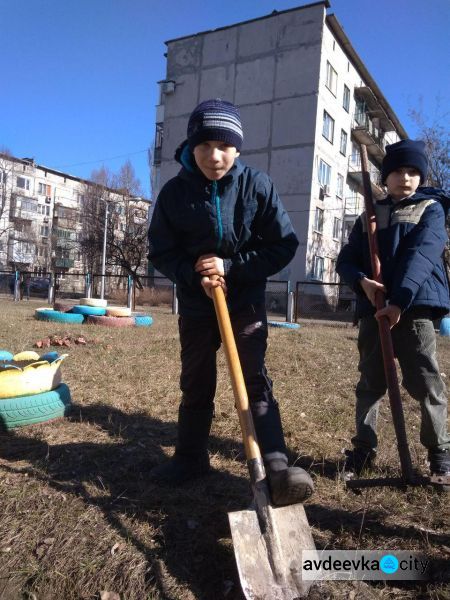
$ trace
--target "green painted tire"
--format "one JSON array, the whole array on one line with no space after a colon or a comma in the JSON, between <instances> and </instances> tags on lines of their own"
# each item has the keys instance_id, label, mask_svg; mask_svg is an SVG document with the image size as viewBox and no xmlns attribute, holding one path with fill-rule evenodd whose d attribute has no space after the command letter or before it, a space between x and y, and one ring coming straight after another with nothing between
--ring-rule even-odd
<instances>
[{"instance_id":1,"label":"green painted tire","mask_svg":"<svg viewBox=\"0 0 450 600\"><path fill-rule=\"evenodd\" d=\"M149 315L136 315L134 318L136 327L137 326L150 326L153 322L153 318Z\"/></svg>"},{"instance_id":2,"label":"green painted tire","mask_svg":"<svg viewBox=\"0 0 450 600\"><path fill-rule=\"evenodd\" d=\"M71 313L62 312L54 310L35 310L35 318L39 320L50 321L54 322L67 323L71 323L78 324L83 323L85 317L81 314Z\"/></svg>"},{"instance_id":3,"label":"green painted tire","mask_svg":"<svg viewBox=\"0 0 450 600\"><path fill-rule=\"evenodd\" d=\"M300 328L300 325L296 323L285 322L277 321L268 321L268 325L273 327L290 329L292 330L296 330Z\"/></svg>"},{"instance_id":4,"label":"green painted tire","mask_svg":"<svg viewBox=\"0 0 450 600\"><path fill-rule=\"evenodd\" d=\"M56 389L46 392L32 395L10 398L0 399L0 430L8 430L19 427L43 422L62 417L68 414L71 404L71 398L70 391L67 385L62 383Z\"/></svg>"}]
</instances>

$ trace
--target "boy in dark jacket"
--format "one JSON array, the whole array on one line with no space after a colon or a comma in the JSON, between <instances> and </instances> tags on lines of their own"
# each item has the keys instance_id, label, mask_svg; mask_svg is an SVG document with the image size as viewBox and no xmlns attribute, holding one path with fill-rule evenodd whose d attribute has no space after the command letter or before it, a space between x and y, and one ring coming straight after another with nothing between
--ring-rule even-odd
<instances>
[{"instance_id":1,"label":"boy in dark jacket","mask_svg":"<svg viewBox=\"0 0 450 600\"><path fill-rule=\"evenodd\" d=\"M179 328L182 364L180 382L182 398L178 416L178 438L174 456L167 462L154 468L150 473L153 479L176 485L207 473L209 469L208 440L213 414L216 385L216 354L221 342L211 294L211 287L222 286L225 291L258 439L265 464L273 502L279 506L304 501L313 491L313 482L304 469L289 467L278 405L272 393L272 384L265 367L265 354L267 343L267 319L264 303L266 279L286 266L294 256L298 243L294 230L269 177L242 164L238 159L243 139L242 126L238 109L231 103L217 99L203 102L195 108L189 119L186 141L177 149L176 158L182 165L181 171L162 188L157 200L149 231L149 258L156 269L176 283L179 306Z\"/></svg>"},{"instance_id":2,"label":"boy in dark jacket","mask_svg":"<svg viewBox=\"0 0 450 600\"><path fill-rule=\"evenodd\" d=\"M359 217L349 237L348 244L342 248L337 261L337 270L340 276L357 293L357 308L360 321L358 344L360 356L359 369L361 376L356 388L356 434L352 440L354 449L347 452L345 472L360 474L365 466L369 467L375 455L377 444L376 426L379 402L387 390L378 331L377 319L385 315L390 321L394 350L399 362L403 377L403 385L412 397L420 403L422 413L420 436L421 443L427 448L431 474L450 474L450 439L447 429L447 406L446 389L441 377L436 357L436 341L433 320L444 316L450 308L448 283L443 258L444 249L448 238L445 226L445 212L439 197L439 190L418 187L426 180L428 165L423 141L403 140L387 147L382 166L382 181L387 187L387 198L376 203L377 230L383 286L372 279L372 274L365 215ZM375 292L381 288L386 294L386 307L375 313Z\"/></svg>"}]
</instances>

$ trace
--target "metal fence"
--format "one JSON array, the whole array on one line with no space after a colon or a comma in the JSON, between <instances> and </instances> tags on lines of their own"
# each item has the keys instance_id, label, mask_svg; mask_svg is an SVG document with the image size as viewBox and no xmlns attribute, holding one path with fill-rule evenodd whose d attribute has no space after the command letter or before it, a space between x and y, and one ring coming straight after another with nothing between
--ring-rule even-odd
<instances>
[{"instance_id":1,"label":"metal fence","mask_svg":"<svg viewBox=\"0 0 450 600\"><path fill-rule=\"evenodd\" d=\"M280 281L268 280L266 287L266 307L269 315L284 318L288 321L296 321L303 318L335 320L355 322L355 314L356 298L354 292L346 285L332 282L310 281L297 281L293 292L290 282L285 280ZM24 271L0 271L0 295L9 296L16 301L33 298L45 298L51 303L53 299L77 299L83 297L100 297L102 275L85 273L45 273L39 275ZM139 278L140 284L136 285L129 276L105 275L105 298L111 304L127 305L137 308L159 306L175 314L179 311L176 296L176 287L169 279L159 276L143 276Z\"/></svg>"},{"instance_id":2,"label":"metal fence","mask_svg":"<svg viewBox=\"0 0 450 600\"><path fill-rule=\"evenodd\" d=\"M301 281L296 283L295 298L295 322L300 318L309 318L355 322L356 295L346 284L317 281Z\"/></svg>"}]
</instances>

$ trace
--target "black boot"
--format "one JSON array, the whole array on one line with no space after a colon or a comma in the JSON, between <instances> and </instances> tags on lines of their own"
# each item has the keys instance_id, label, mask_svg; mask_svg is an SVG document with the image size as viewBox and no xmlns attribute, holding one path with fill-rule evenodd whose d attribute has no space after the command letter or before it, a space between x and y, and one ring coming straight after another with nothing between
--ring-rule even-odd
<instances>
[{"instance_id":1,"label":"black boot","mask_svg":"<svg viewBox=\"0 0 450 600\"><path fill-rule=\"evenodd\" d=\"M308 473L303 469L299 467L288 467L288 460L286 455L283 459L265 460L266 472L270 490L272 502L277 506L282 506L301 503L308 499L312 494L314 490L314 485L312 480Z\"/></svg>"},{"instance_id":2,"label":"black boot","mask_svg":"<svg viewBox=\"0 0 450 600\"><path fill-rule=\"evenodd\" d=\"M178 420L178 439L174 456L168 461L153 468L149 474L151 480L176 486L207 474L210 468L208 451L207 450L209 434L213 416L213 406L203 409L189 409L180 404Z\"/></svg>"},{"instance_id":3,"label":"black boot","mask_svg":"<svg viewBox=\"0 0 450 600\"><path fill-rule=\"evenodd\" d=\"M311 496L314 490L313 481L307 472L299 467L288 467L287 451L284 438L278 405L274 400L251 403L252 413L259 445L263 456L272 502L279 507L303 502Z\"/></svg>"}]
</instances>

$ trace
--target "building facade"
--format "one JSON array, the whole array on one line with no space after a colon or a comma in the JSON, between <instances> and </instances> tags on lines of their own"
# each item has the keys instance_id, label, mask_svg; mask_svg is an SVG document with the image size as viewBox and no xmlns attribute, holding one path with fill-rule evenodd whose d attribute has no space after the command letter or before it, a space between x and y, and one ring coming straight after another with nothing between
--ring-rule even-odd
<instances>
[{"instance_id":1,"label":"building facade","mask_svg":"<svg viewBox=\"0 0 450 600\"><path fill-rule=\"evenodd\" d=\"M104 213L104 205L101 201L108 202L110 215L107 227L113 228L113 237L118 240L123 239L126 231L133 227L146 227L148 216L149 202L139 198L132 198L119 191L100 186L89 181L36 164L33 159L22 159L0 153L0 271L21 270L39 275L50 272L56 272L63 276L67 274L82 273L95 267L99 272L101 256L97 254L94 261L88 257L82 242L86 226L86 221L96 214ZM146 274L147 263L141 267L142 274ZM132 211L126 209L133 200ZM113 267L114 274L119 274L118 269ZM97 208L88 207L89 202Z\"/></svg>"},{"instance_id":2,"label":"building facade","mask_svg":"<svg viewBox=\"0 0 450 600\"><path fill-rule=\"evenodd\" d=\"M160 102L157 108L153 173L154 191L158 191L165 182L177 173L179 165L173 160L175 149L185 137L188 117L194 106L205 99L219 97L239 105L243 123L244 142L241 158L248 165L269 173L274 181L299 237L300 245L293 262L277 276L292 281L336 282L336 257L357 216L363 210L362 181L358 142L367 144L374 195L383 194L379 174L385 146L407 136L402 125L354 49L334 15L327 15L328 2L324 1L281 12L274 12L265 17L173 40L167 42L167 77L160 83Z\"/></svg>"}]
</instances>

